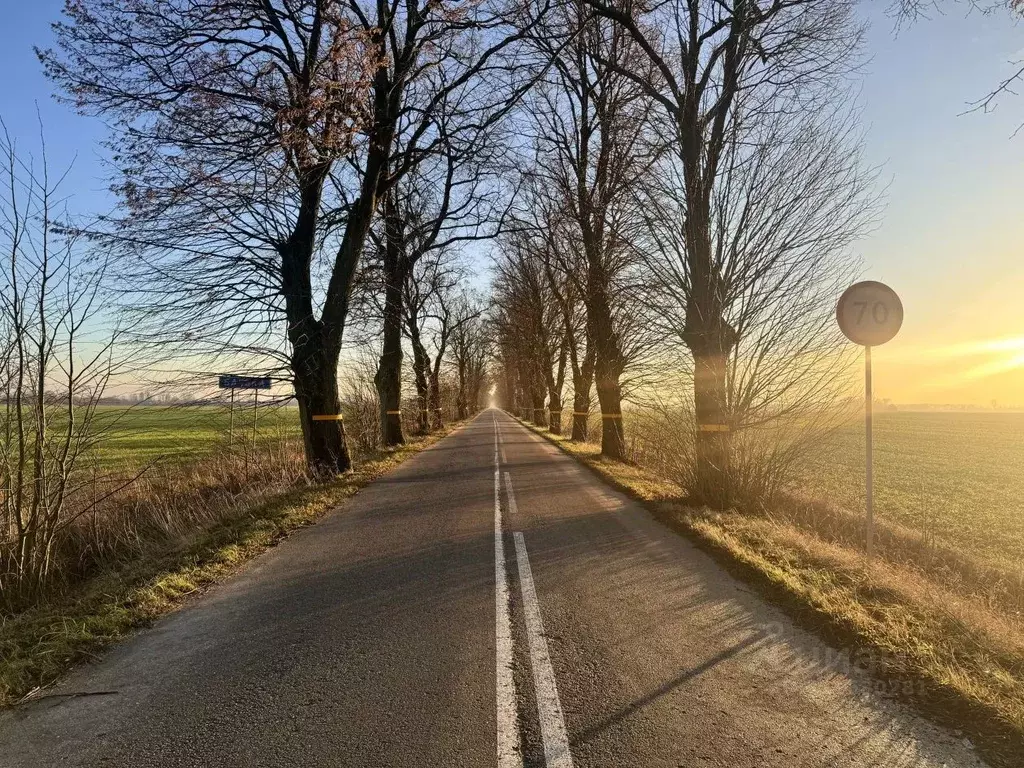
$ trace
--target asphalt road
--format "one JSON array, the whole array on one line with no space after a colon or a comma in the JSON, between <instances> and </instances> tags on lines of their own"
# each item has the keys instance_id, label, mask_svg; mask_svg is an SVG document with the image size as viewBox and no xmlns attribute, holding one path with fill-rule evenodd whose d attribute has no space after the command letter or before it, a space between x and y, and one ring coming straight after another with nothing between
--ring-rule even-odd
<instances>
[{"instance_id":1,"label":"asphalt road","mask_svg":"<svg viewBox=\"0 0 1024 768\"><path fill-rule=\"evenodd\" d=\"M235 577L72 675L51 693L100 695L48 698L0 715L0 767L68 766L375 766L622 767L983 766L965 741L912 715L860 670L863 661L813 640L690 545L504 413L488 411L363 491L343 509L282 543Z\"/></svg>"}]
</instances>

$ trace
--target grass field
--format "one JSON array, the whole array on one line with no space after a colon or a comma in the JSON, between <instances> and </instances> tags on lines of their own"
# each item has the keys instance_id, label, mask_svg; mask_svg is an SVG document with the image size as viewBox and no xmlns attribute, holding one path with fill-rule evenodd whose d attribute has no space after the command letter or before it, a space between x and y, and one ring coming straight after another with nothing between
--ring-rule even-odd
<instances>
[{"instance_id":1,"label":"grass field","mask_svg":"<svg viewBox=\"0 0 1024 768\"><path fill-rule=\"evenodd\" d=\"M116 465L139 466L154 462L169 463L193 461L218 449L226 449L230 444L236 452L249 447L253 438L253 409L251 405L237 405L234 412L234 426L231 430L231 415L227 407L213 406L172 406L142 405L133 407L103 406L97 410L96 423L105 432L97 447L94 460L103 468ZM298 413L294 407L260 407L256 421L256 438L258 442L278 441L282 438L300 439Z\"/></svg>"},{"instance_id":2,"label":"grass field","mask_svg":"<svg viewBox=\"0 0 1024 768\"><path fill-rule=\"evenodd\" d=\"M883 412L875 416L875 512L879 518L906 525L922 533L971 550L986 557L1020 562L1024 557L1024 413L918 412ZM802 472L800 484L809 494L855 510L864 509L864 430L862 422L845 427L818 449Z\"/></svg>"}]
</instances>

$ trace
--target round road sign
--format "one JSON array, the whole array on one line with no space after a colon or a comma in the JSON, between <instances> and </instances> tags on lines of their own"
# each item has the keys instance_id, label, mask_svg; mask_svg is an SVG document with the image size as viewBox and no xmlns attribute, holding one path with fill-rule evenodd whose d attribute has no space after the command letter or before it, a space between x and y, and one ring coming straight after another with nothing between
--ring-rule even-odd
<instances>
[{"instance_id":1,"label":"round road sign","mask_svg":"<svg viewBox=\"0 0 1024 768\"><path fill-rule=\"evenodd\" d=\"M903 322L903 306L897 294L887 286L877 281L863 281L853 285L844 292L837 305L837 321L844 335L855 343L865 346L876 346L886 343L896 336Z\"/></svg>"}]
</instances>

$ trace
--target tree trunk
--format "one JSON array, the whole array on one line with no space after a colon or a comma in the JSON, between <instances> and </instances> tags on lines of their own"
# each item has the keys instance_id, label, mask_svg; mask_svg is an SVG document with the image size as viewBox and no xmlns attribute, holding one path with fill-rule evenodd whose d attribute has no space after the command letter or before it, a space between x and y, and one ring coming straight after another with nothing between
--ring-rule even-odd
<instances>
[{"instance_id":1,"label":"tree trunk","mask_svg":"<svg viewBox=\"0 0 1024 768\"><path fill-rule=\"evenodd\" d=\"M602 376L601 366L598 364L596 376L596 389L602 417L602 455L620 461L625 459L625 444L621 408L621 392L617 374L605 372ZM598 363L600 362L600 354L598 354Z\"/></svg>"},{"instance_id":2,"label":"tree trunk","mask_svg":"<svg viewBox=\"0 0 1024 768\"><path fill-rule=\"evenodd\" d=\"M302 179L301 202L294 231L280 249L282 287L288 324L287 331L292 350L290 361L296 398L298 402L308 470L314 478L331 478L352 468L341 412L337 375L348 295L331 295L336 305L325 306L324 319L318 320L314 317L310 271L322 185L329 170L326 166L312 171ZM344 246L350 250L362 246L362 229L352 224L352 231L346 231ZM331 282L340 274L337 266ZM329 309L332 319L326 320Z\"/></svg>"},{"instance_id":3,"label":"tree trunk","mask_svg":"<svg viewBox=\"0 0 1024 768\"><path fill-rule=\"evenodd\" d=\"M694 384L694 399L696 418L695 452L696 460L696 486L693 490L697 502L718 510L727 509L731 502L730 471L731 433L726 410L726 357L721 353L694 352L695 371Z\"/></svg>"},{"instance_id":4,"label":"tree trunk","mask_svg":"<svg viewBox=\"0 0 1024 768\"><path fill-rule=\"evenodd\" d=\"M417 410L416 421L418 434L425 435L430 432L429 411L429 384L428 380L429 358L420 338L418 325L416 317L412 317L406 322L413 352L413 365L414 383L417 395Z\"/></svg>"},{"instance_id":5,"label":"tree trunk","mask_svg":"<svg viewBox=\"0 0 1024 768\"><path fill-rule=\"evenodd\" d=\"M517 393L516 381L514 371L508 366L506 361L505 370L505 395L506 401L504 404L505 408L509 409L514 415L518 416Z\"/></svg>"},{"instance_id":6,"label":"tree trunk","mask_svg":"<svg viewBox=\"0 0 1024 768\"><path fill-rule=\"evenodd\" d=\"M468 416L467 377L464 364L460 363L458 372L459 376L459 383L456 404L457 420L465 420Z\"/></svg>"},{"instance_id":7,"label":"tree trunk","mask_svg":"<svg viewBox=\"0 0 1024 768\"><path fill-rule=\"evenodd\" d=\"M528 420L533 417L533 385L529 371L529 362L520 354L518 369L518 379L519 383L516 404L516 416Z\"/></svg>"},{"instance_id":8,"label":"tree trunk","mask_svg":"<svg viewBox=\"0 0 1024 768\"><path fill-rule=\"evenodd\" d=\"M531 397L532 403L532 417L535 425L542 428L547 427L547 421L544 400L545 400L543 387L536 385L533 388Z\"/></svg>"},{"instance_id":9,"label":"tree trunk","mask_svg":"<svg viewBox=\"0 0 1024 768\"><path fill-rule=\"evenodd\" d=\"M426 366L425 361L421 368L414 358L414 371L415 385L417 393L417 412L416 419L418 432L422 435L428 434L430 429L429 414L429 387L426 372Z\"/></svg>"},{"instance_id":10,"label":"tree trunk","mask_svg":"<svg viewBox=\"0 0 1024 768\"><path fill-rule=\"evenodd\" d=\"M432 429L437 430L443 428L443 412L441 406L439 379L439 373L436 371L431 371L430 378L430 386L429 405L430 415L432 419Z\"/></svg>"},{"instance_id":11,"label":"tree trunk","mask_svg":"<svg viewBox=\"0 0 1024 768\"><path fill-rule=\"evenodd\" d=\"M549 386L549 404L550 418L549 429L553 434L560 435L562 420L562 393L564 385L567 359L569 354L570 344L569 336L571 332L567 327L561 339L557 369L553 382Z\"/></svg>"},{"instance_id":12,"label":"tree trunk","mask_svg":"<svg viewBox=\"0 0 1024 768\"><path fill-rule=\"evenodd\" d=\"M687 302L683 338L694 359L694 399L696 422L695 447L695 483L691 490L696 502L717 510L726 510L731 504L730 463L732 443L728 416L727 361L738 340L736 330L727 322L722 301L721 276L714 265L710 223L711 219L709 195L699 186L688 192L688 206L685 227L691 286Z\"/></svg>"},{"instance_id":13,"label":"tree trunk","mask_svg":"<svg viewBox=\"0 0 1024 768\"><path fill-rule=\"evenodd\" d=\"M341 419L341 409L337 376L339 352L320 347L314 343L306 343L295 347L292 360L296 398L298 402L307 464L311 474L318 479L326 479L351 469L351 460L347 446L344 423Z\"/></svg>"},{"instance_id":14,"label":"tree trunk","mask_svg":"<svg viewBox=\"0 0 1024 768\"><path fill-rule=\"evenodd\" d=\"M382 352L374 379L380 405L380 420L382 444L388 448L406 443L402 427L401 408L402 324L404 314L402 289L405 281L405 269L402 255L396 251L395 238L389 230L384 255L384 278L383 341ZM399 225L388 222L388 228Z\"/></svg>"},{"instance_id":15,"label":"tree trunk","mask_svg":"<svg viewBox=\"0 0 1024 768\"><path fill-rule=\"evenodd\" d=\"M593 384L595 355L592 343L588 345L581 367L573 370L574 401L573 405L574 409L572 427L571 440L579 442L584 442L588 439L591 398L590 392Z\"/></svg>"},{"instance_id":16,"label":"tree trunk","mask_svg":"<svg viewBox=\"0 0 1024 768\"><path fill-rule=\"evenodd\" d=\"M470 415L475 414L480 411L480 391L482 386L483 380L482 374L478 374L473 377L471 386L469 388L469 396L468 398Z\"/></svg>"},{"instance_id":17,"label":"tree trunk","mask_svg":"<svg viewBox=\"0 0 1024 768\"><path fill-rule=\"evenodd\" d=\"M622 355L613 322L607 290L607 282L601 269L591 265L588 271L588 290L587 313L588 339L595 346L595 383L602 416L602 456L622 461L625 457L624 427L622 422L620 377L623 366Z\"/></svg>"},{"instance_id":18,"label":"tree trunk","mask_svg":"<svg viewBox=\"0 0 1024 768\"><path fill-rule=\"evenodd\" d=\"M562 404L560 394L555 390L549 391L549 421L548 428L551 433L557 435L561 435L562 411Z\"/></svg>"}]
</instances>

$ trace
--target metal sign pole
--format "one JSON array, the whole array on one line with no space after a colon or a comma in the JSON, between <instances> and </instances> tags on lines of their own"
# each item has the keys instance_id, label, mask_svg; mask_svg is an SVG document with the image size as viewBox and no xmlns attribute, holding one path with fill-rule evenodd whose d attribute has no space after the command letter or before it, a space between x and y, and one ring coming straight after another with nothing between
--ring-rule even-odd
<instances>
[{"instance_id":1,"label":"metal sign pole","mask_svg":"<svg viewBox=\"0 0 1024 768\"><path fill-rule=\"evenodd\" d=\"M258 393L262 388L268 390L272 388L272 382L270 377L245 376L239 375L223 374L218 377L218 385L220 389L230 389L229 422L229 449L233 447L235 389L254 390L254 402L251 453L255 452L257 437ZM245 456L245 471L247 480L249 473L250 451L244 449L244 434L241 439Z\"/></svg>"},{"instance_id":2,"label":"metal sign pole","mask_svg":"<svg viewBox=\"0 0 1024 768\"><path fill-rule=\"evenodd\" d=\"M865 417L866 439L866 554L868 559L872 559L873 553L873 460L872 411L873 407L871 346L865 346Z\"/></svg>"},{"instance_id":3,"label":"metal sign pole","mask_svg":"<svg viewBox=\"0 0 1024 768\"><path fill-rule=\"evenodd\" d=\"M259 389L254 390L254 400L253 421L252 444L252 450L255 457L257 433L258 396Z\"/></svg>"}]
</instances>

